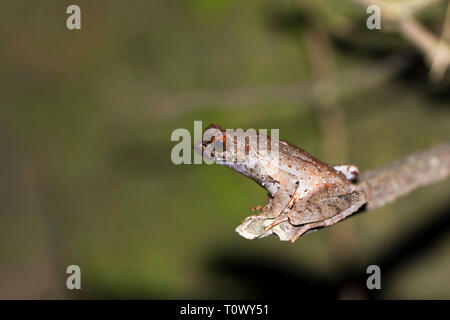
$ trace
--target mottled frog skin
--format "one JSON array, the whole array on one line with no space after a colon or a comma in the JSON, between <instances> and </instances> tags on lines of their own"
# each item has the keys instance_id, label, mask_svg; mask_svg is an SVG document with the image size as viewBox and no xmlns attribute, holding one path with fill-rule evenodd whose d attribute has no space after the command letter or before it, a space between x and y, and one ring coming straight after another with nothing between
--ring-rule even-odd
<instances>
[{"instance_id":1,"label":"mottled frog skin","mask_svg":"<svg viewBox=\"0 0 450 320\"><path fill-rule=\"evenodd\" d=\"M251 211L261 211L256 217L266 219L273 219L272 223L265 230L269 230L280 223L286 221L295 226L313 224L317 227L328 225L332 221L340 220L339 214L344 213L348 215L347 207L355 211L366 202L365 194L358 194L354 183L352 181L358 176L358 168L353 165L330 166L313 157L305 151L285 141L276 139L264 135L268 142L266 147L248 143L252 139L259 141L261 135L237 132L234 139L226 135L226 131L219 126L212 124L204 130L214 133L212 137L204 139L195 149L203 151L203 156L213 160L217 163L228 167L254 180L269 192L269 203L264 206L254 206ZM278 157L275 157L276 153L270 153L273 143L278 143ZM237 150L246 150L240 154L241 158L238 157ZM247 144L245 139L242 134L247 134Z\"/></svg>"}]
</instances>

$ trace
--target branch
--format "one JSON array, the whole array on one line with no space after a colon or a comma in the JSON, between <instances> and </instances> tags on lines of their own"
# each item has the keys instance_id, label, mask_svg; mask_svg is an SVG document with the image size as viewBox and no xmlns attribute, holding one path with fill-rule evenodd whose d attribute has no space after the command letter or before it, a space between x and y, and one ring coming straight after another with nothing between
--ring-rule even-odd
<instances>
[{"instance_id":1,"label":"branch","mask_svg":"<svg viewBox=\"0 0 450 320\"><path fill-rule=\"evenodd\" d=\"M361 175L361 180L367 183L369 197L366 208L368 210L380 207L422 186L437 182L446 179L450 173L450 143L445 143L397 161L374 170L367 171Z\"/></svg>"},{"instance_id":2,"label":"branch","mask_svg":"<svg viewBox=\"0 0 450 320\"><path fill-rule=\"evenodd\" d=\"M362 173L360 177L360 181L357 185L357 189L366 193L368 197L367 204L359 211L370 211L393 201L399 197L405 195L422 186L442 181L450 176L450 142L448 142L409 156L405 158L379 168ZM259 219L255 216L251 216L243 221L244 222L235 229L239 234L247 239L261 238L274 233L283 241L291 240L294 235L300 230L301 226L294 226L287 222L283 222L267 232L263 229L273 221L270 219Z\"/></svg>"}]
</instances>

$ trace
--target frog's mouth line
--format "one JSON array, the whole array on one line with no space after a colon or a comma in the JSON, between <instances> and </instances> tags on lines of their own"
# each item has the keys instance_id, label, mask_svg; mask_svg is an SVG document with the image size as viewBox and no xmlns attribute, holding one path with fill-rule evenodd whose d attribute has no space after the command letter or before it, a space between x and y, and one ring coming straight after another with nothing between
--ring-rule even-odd
<instances>
[{"instance_id":1,"label":"frog's mouth line","mask_svg":"<svg viewBox=\"0 0 450 320\"><path fill-rule=\"evenodd\" d=\"M216 163L221 164L226 164L226 158L218 158L214 156L216 155L210 156L208 154L204 153L204 149L206 148L206 143L204 142L200 142L195 144L194 144L193 148L195 152L202 155L204 158L211 159L215 160Z\"/></svg>"},{"instance_id":2,"label":"frog's mouth line","mask_svg":"<svg viewBox=\"0 0 450 320\"><path fill-rule=\"evenodd\" d=\"M200 142L193 145L193 147L194 151L206 158L209 159L213 159L216 164L227 166L231 167L243 165L245 164L245 162L239 163L241 162L235 161L227 161L227 157L222 157L210 156L206 154L203 152L205 147L206 147L204 142Z\"/></svg>"}]
</instances>

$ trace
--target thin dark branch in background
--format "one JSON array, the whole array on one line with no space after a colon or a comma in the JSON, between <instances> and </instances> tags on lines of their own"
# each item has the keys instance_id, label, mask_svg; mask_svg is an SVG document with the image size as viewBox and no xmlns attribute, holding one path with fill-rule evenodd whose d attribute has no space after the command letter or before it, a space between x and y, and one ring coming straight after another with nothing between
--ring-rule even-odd
<instances>
[{"instance_id":1,"label":"thin dark branch in background","mask_svg":"<svg viewBox=\"0 0 450 320\"><path fill-rule=\"evenodd\" d=\"M203 108L238 108L244 106L258 106L262 104L278 103L282 102L297 104L301 101L303 105L317 101L318 97L328 96L334 99L339 95L339 97L351 96L380 85L400 73L407 64L401 55L393 55L378 62L349 68L340 72L336 72L333 76L326 79L321 79L320 83L312 84L310 79L293 83L281 85L270 85L218 90L196 90L162 97L154 103L159 104L158 113L163 118L169 118ZM339 87L339 92L337 92L336 83L344 83L348 85Z\"/></svg>"}]
</instances>

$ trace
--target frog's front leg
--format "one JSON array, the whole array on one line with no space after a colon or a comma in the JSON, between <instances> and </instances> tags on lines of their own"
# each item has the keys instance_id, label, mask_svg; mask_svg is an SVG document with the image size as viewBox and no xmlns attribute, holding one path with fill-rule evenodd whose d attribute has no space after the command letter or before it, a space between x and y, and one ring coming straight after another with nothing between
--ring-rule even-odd
<instances>
[{"instance_id":1,"label":"frog's front leg","mask_svg":"<svg viewBox=\"0 0 450 320\"><path fill-rule=\"evenodd\" d=\"M307 193L309 193L308 188L299 188L299 184L298 179L295 185L295 191L293 194L289 194L288 197L289 201L287 203L282 209L278 215L274 216L274 219L271 224L264 228L267 231L271 229L280 223L288 221L292 224L291 220L292 218L290 213L292 212L295 205L299 203L300 200L303 203L308 201L312 197Z\"/></svg>"},{"instance_id":2,"label":"frog's front leg","mask_svg":"<svg viewBox=\"0 0 450 320\"><path fill-rule=\"evenodd\" d=\"M262 213L268 212L268 210L270 210L273 200L272 195L271 197L270 192L267 197L268 199L268 204L264 205L265 206L256 205L258 206L253 206L251 209L252 212L257 211L262 211Z\"/></svg>"},{"instance_id":3,"label":"frog's front leg","mask_svg":"<svg viewBox=\"0 0 450 320\"><path fill-rule=\"evenodd\" d=\"M366 192L362 191L356 191L349 194L341 196L324 199L317 204L317 209L324 210L326 207L329 210L335 210L337 214L330 216L332 217L319 221L305 224L298 227L295 234L291 239L292 243L296 241L301 235L305 234L309 230L321 227L329 226L334 224L342 220L357 211L362 206L367 202L367 196Z\"/></svg>"},{"instance_id":4,"label":"frog's front leg","mask_svg":"<svg viewBox=\"0 0 450 320\"><path fill-rule=\"evenodd\" d=\"M288 205L291 200L295 194L299 184L298 180L296 176L289 174L287 174L278 180L279 186L277 192L271 197L269 197L269 204L263 207L258 206L253 208L252 210L262 209L262 213L255 215L259 218L266 219L272 219L278 217L284 210Z\"/></svg>"}]
</instances>

